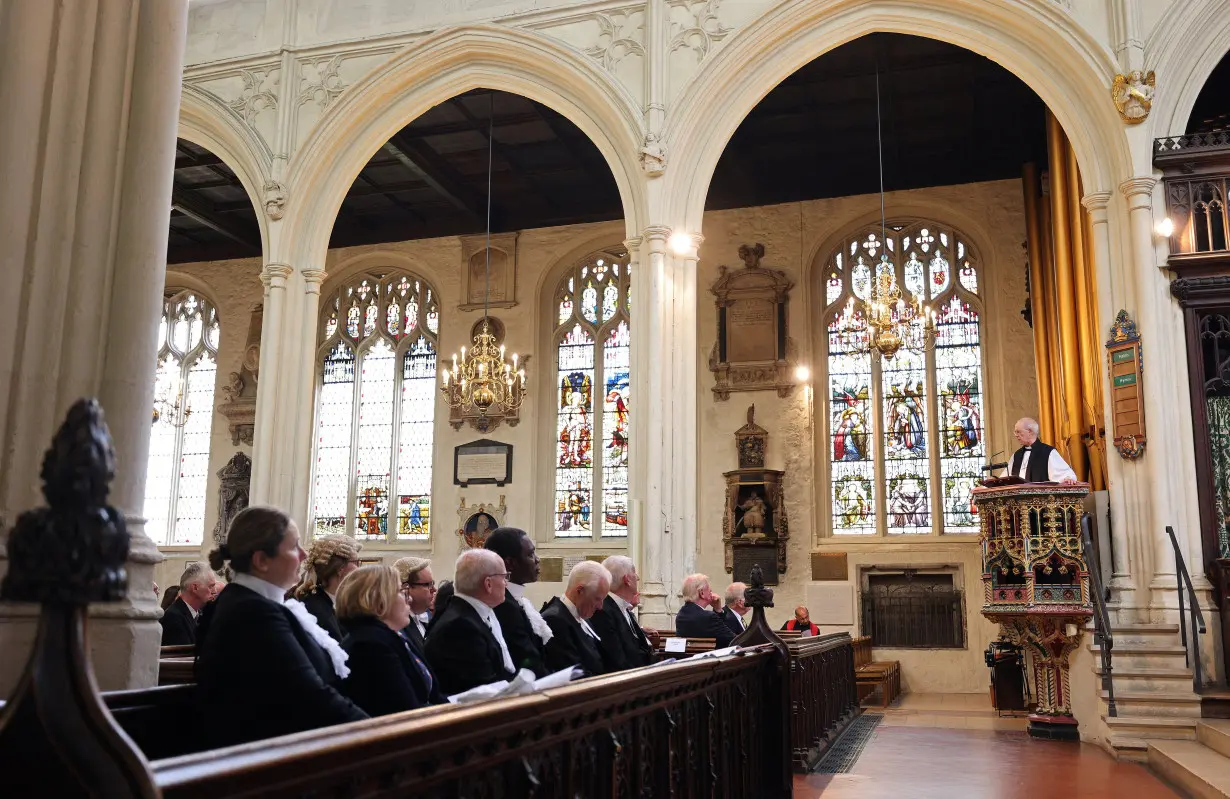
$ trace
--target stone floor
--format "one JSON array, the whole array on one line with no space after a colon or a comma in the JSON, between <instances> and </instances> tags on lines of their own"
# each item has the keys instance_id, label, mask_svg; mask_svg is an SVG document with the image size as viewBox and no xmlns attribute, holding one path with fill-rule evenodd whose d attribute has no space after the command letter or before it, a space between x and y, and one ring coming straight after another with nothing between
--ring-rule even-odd
<instances>
[{"instance_id":1,"label":"stone floor","mask_svg":"<svg viewBox=\"0 0 1230 799\"><path fill-rule=\"evenodd\" d=\"M1047 797L1170 799L1179 796L1141 765L1116 761L1096 746L1030 739L1024 732L977 729L936 728L931 725L889 725L885 719L849 774L815 774L795 776L795 799L902 799L1037 799Z\"/></svg>"}]
</instances>

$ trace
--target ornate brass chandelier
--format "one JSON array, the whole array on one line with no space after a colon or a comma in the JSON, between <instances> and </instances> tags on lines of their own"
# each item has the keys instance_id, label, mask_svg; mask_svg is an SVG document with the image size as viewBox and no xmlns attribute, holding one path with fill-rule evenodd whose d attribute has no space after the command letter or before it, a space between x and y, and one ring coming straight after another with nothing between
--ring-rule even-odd
<instances>
[{"instance_id":1,"label":"ornate brass chandelier","mask_svg":"<svg viewBox=\"0 0 1230 799\"><path fill-rule=\"evenodd\" d=\"M492 189L494 98L492 92L489 121L488 148L487 237L483 321L473 338L473 346L469 352L462 346L460 357L453 355L451 367L441 371L442 387L454 416L469 417L481 432L488 432L493 423L507 417L516 418L526 392L524 366L519 364L519 356L513 352L510 362L505 360L505 346L497 342L488 314L491 250L490 246Z\"/></svg>"},{"instance_id":2,"label":"ornate brass chandelier","mask_svg":"<svg viewBox=\"0 0 1230 799\"><path fill-rule=\"evenodd\" d=\"M935 311L922 304L920 295L912 295L908 301L904 299L896 277L896 268L889 258L886 228L882 133L881 125L879 72L877 67L876 79L877 141L878 146L881 211L881 247L885 247L874 273L868 298L857 307L855 297L850 298L841 316L837 331L847 351L879 351L884 358L892 359L902 347L915 350L933 348L935 340Z\"/></svg>"},{"instance_id":3,"label":"ornate brass chandelier","mask_svg":"<svg viewBox=\"0 0 1230 799\"><path fill-rule=\"evenodd\" d=\"M156 424L161 420L175 427L184 427L192 413L191 407L184 404L184 397L182 388L180 388L175 400L171 401L165 392L155 397L152 413L152 423Z\"/></svg>"}]
</instances>

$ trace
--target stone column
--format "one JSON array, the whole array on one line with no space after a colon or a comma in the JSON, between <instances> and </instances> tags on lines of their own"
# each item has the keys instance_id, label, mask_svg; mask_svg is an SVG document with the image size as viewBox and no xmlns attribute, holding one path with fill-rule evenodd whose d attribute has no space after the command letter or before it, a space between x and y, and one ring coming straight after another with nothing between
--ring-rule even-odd
<instances>
[{"instance_id":1,"label":"stone column","mask_svg":"<svg viewBox=\"0 0 1230 799\"><path fill-rule=\"evenodd\" d=\"M321 287L328 274L322 269L305 269L300 271L304 282L300 314L300 329L296 358L299 389L296 393L293 468L289 509L303 525L302 536L307 541L311 536L311 530L307 528L307 522L312 511L311 500L313 469L314 434L313 425L315 410L316 353L319 338L318 329Z\"/></svg>"},{"instance_id":2,"label":"stone column","mask_svg":"<svg viewBox=\"0 0 1230 799\"><path fill-rule=\"evenodd\" d=\"M697 534L697 445L696 250L701 238L693 235L686 253L681 256L667 251L671 229L655 225L644 230L638 278L633 280L635 326L633 368L636 373L634 423L637 446L632 449L631 497L640 508L636 547L642 582L642 614L647 624L670 627L683 577L695 569Z\"/></svg>"},{"instance_id":3,"label":"stone column","mask_svg":"<svg viewBox=\"0 0 1230 799\"><path fill-rule=\"evenodd\" d=\"M272 262L265 265L260 278L265 288L264 310L261 339L261 378L258 393L253 445L253 471L251 489L251 502L255 505L266 504L285 507L276 490L278 463L273 451L277 444L279 431L275 429L280 400L281 354L287 335L284 329L287 300L287 281L295 271L288 264Z\"/></svg>"},{"instance_id":4,"label":"stone column","mask_svg":"<svg viewBox=\"0 0 1230 799\"><path fill-rule=\"evenodd\" d=\"M130 598L93 609L90 640L95 674L102 689L147 687L156 683L160 612L153 590L153 567L162 557L144 532L143 503L159 313L163 289L182 62L187 23L187 0L78 0L74 3L22 2L5 5L0 33L0 187L0 383L6 387L0 400L0 536L6 537L18 512L42 504L38 476L42 455L67 408L80 396L98 396L115 443L119 471L109 501L124 513L133 538L128 563ZM7 694L19 677L35 632L36 608L0 607L0 693Z\"/></svg>"},{"instance_id":5,"label":"stone column","mask_svg":"<svg viewBox=\"0 0 1230 799\"><path fill-rule=\"evenodd\" d=\"M1168 525L1174 526L1192 581L1198 589L1208 589L1199 542L1199 524L1192 510L1196 507L1194 462L1179 448L1167 445L1167 440L1190 441L1192 434L1186 372L1185 345L1181 315L1168 290L1169 276L1159 267L1160 261L1154 238L1153 192L1157 181L1151 177L1134 177L1119 186L1128 203L1131 244L1132 277L1136 285L1137 317L1142 337L1145 414L1149 443L1138 466L1144 469L1142 489L1139 499L1151 507L1139 517L1148 526L1135 531L1152 550L1153 564L1151 587L1155 592L1153 606L1170 607L1175 605L1176 572L1173 550L1164 528Z\"/></svg>"}]
</instances>

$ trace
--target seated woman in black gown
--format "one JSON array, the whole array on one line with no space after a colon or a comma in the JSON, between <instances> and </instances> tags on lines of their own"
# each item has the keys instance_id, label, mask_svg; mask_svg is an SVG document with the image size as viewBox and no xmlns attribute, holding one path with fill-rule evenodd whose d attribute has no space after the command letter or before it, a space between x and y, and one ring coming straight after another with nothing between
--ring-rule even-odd
<instances>
[{"instance_id":1,"label":"seated woman in black gown","mask_svg":"<svg viewBox=\"0 0 1230 799\"><path fill-rule=\"evenodd\" d=\"M384 565L367 565L356 570L341 585L337 599L337 614L347 633L342 645L349 655L350 676L342 683L342 691L371 716L390 714L448 701L439 690L437 681L426 661L415 650L401 632L410 622L410 607L401 590L400 576L396 568Z\"/></svg>"},{"instance_id":2,"label":"seated woman in black gown","mask_svg":"<svg viewBox=\"0 0 1230 799\"><path fill-rule=\"evenodd\" d=\"M335 534L317 538L310 544L299 581L292 591L291 597L302 602L328 633L340 643L343 637L335 612L335 598L342 580L360 566L359 553L362 547L354 538L346 535Z\"/></svg>"},{"instance_id":3,"label":"seated woman in black gown","mask_svg":"<svg viewBox=\"0 0 1230 799\"><path fill-rule=\"evenodd\" d=\"M348 674L345 651L322 629L301 602L283 599L288 588L294 584L304 553L296 524L280 510L255 505L240 512L231 523L226 542L209 554L210 565L220 571L228 561L235 576L214 601L206 604L198 634L196 672L208 746L225 746L369 718L365 713L336 689Z\"/></svg>"}]
</instances>

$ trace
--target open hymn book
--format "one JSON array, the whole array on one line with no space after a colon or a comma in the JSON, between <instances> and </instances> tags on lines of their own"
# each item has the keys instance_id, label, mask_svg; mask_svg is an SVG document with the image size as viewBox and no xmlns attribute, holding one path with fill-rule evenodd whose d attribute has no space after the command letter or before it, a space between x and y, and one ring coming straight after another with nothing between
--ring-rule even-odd
<instances>
[{"instance_id":1,"label":"open hymn book","mask_svg":"<svg viewBox=\"0 0 1230 799\"><path fill-rule=\"evenodd\" d=\"M510 681L503 680L476 687L464 692L447 697L451 703L462 704L533 693L566 685L572 680L583 676L583 671L576 667L570 667L535 680L533 672L524 668Z\"/></svg>"}]
</instances>

